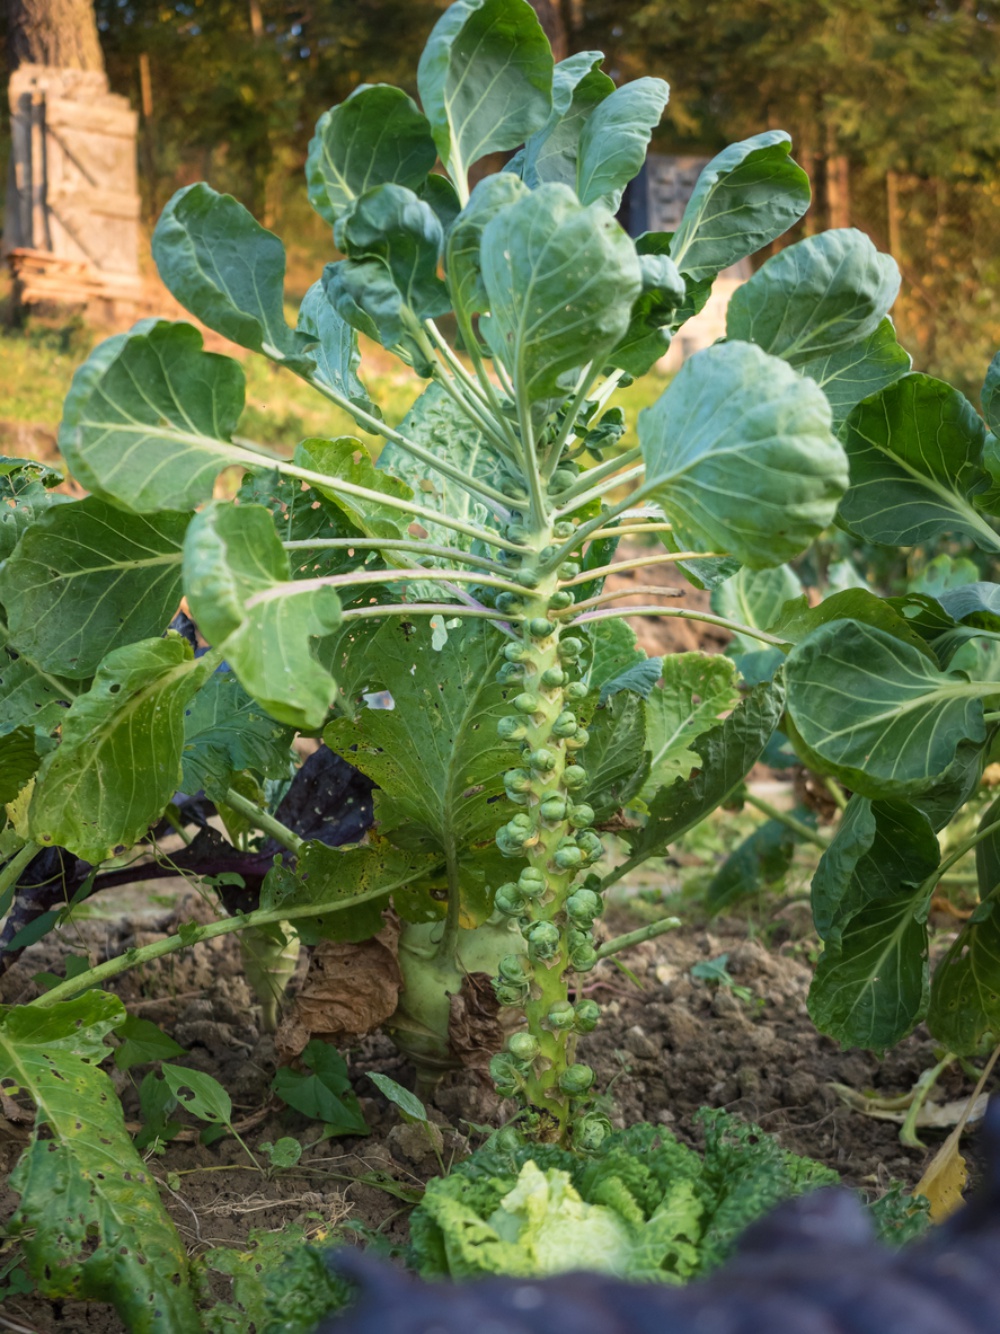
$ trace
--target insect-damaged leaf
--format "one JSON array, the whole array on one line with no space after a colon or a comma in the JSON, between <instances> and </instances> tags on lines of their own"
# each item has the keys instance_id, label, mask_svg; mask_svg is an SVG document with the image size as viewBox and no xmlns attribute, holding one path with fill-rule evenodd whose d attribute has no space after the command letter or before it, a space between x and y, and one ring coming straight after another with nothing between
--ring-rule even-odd
<instances>
[{"instance_id":1,"label":"insect-damaged leaf","mask_svg":"<svg viewBox=\"0 0 1000 1334\"><path fill-rule=\"evenodd\" d=\"M286 778L290 772L292 729L270 717L246 691L231 672L215 671L185 709L185 729L182 756L182 790L192 794L202 789L223 795L236 772L249 771L262 778Z\"/></svg>"},{"instance_id":2,"label":"insect-damaged leaf","mask_svg":"<svg viewBox=\"0 0 1000 1334\"><path fill-rule=\"evenodd\" d=\"M10 1185L22 1197L8 1229L17 1238L39 1295L51 1299L111 1301L125 1325L139 1334L175 1334L198 1327L183 1244L160 1201L154 1182L126 1132L121 1106L111 1080L96 1067L109 1054L103 1038L126 1017L120 1000L93 990L72 1001L43 1008L23 1007L7 1010L0 1018L0 1042L5 1080L25 1090L39 1110L31 1142L11 1176Z\"/></svg>"},{"instance_id":3,"label":"insect-damaged leaf","mask_svg":"<svg viewBox=\"0 0 1000 1334\"><path fill-rule=\"evenodd\" d=\"M662 684L653 688L645 702L645 742L650 758L649 772L641 794L648 803L660 789L688 778L693 768L700 767L703 758L691 747L696 738L718 725L720 715L733 709L740 701L734 665L724 657L691 652L669 655L662 662Z\"/></svg>"}]
</instances>

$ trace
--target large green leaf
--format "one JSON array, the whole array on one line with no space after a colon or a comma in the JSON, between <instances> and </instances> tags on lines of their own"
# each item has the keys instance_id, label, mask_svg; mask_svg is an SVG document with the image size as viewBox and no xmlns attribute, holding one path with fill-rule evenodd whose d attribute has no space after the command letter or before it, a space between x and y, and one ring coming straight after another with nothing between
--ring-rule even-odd
<instances>
[{"instance_id":1,"label":"large green leaf","mask_svg":"<svg viewBox=\"0 0 1000 1334\"><path fill-rule=\"evenodd\" d=\"M36 733L32 727L25 725L0 735L0 806L13 802L27 785L38 768L40 761L36 743Z\"/></svg>"},{"instance_id":2,"label":"large green leaf","mask_svg":"<svg viewBox=\"0 0 1000 1334\"><path fill-rule=\"evenodd\" d=\"M61 725L67 709L76 697L81 687L80 683L57 678L12 645L6 627L0 621L0 737L25 726L43 732L51 732Z\"/></svg>"},{"instance_id":3,"label":"large green leaf","mask_svg":"<svg viewBox=\"0 0 1000 1334\"><path fill-rule=\"evenodd\" d=\"M173 634L164 639L147 640L115 650L104 659L88 692L79 696L62 718L61 745L44 760L28 812L31 837L40 844L65 847L83 860L94 863L132 846L161 814L180 783L185 706L205 675L203 663L194 660L188 641Z\"/></svg>"},{"instance_id":4,"label":"large green leaf","mask_svg":"<svg viewBox=\"0 0 1000 1334\"><path fill-rule=\"evenodd\" d=\"M505 816L503 773L518 763L519 747L498 740L496 723L509 712L508 698L517 687L495 683L505 638L485 621L467 622L451 632L441 651L434 651L430 626L401 625L393 619L375 635L368 646L369 686L380 686L392 693L393 709L361 709L353 720L335 719L323 732L326 743L375 781L380 788L377 815L380 831L404 849L458 859L462 852L477 845L488 847Z\"/></svg>"},{"instance_id":5,"label":"large green leaf","mask_svg":"<svg viewBox=\"0 0 1000 1334\"><path fill-rule=\"evenodd\" d=\"M866 588L848 588L831 595L815 606L810 606L804 594L793 601L785 604L781 614L773 619L766 628L793 644L802 641L820 627L836 620L857 621L877 628L910 645L933 662L937 658L913 620L924 614L924 601L908 594L896 599L881 598Z\"/></svg>"},{"instance_id":6,"label":"large green leaf","mask_svg":"<svg viewBox=\"0 0 1000 1334\"><path fill-rule=\"evenodd\" d=\"M712 656L693 652L669 655L661 663L662 684L653 688L645 702L646 747L650 755L649 773L641 794L648 803L661 788L689 778L692 770L702 764L702 757L691 747L696 738L719 724L719 716L732 710L740 701L735 668L731 661L720 655Z\"/></svg>"},{"instance_id":7,"label":"large green leaf","mask_svg":"<svg viewBox=\"0 0 1000 1334\"><path fill-rule=\"evenodd\" d=\"M481 322L493 352L509 368L518 391L532 401L559 395L558 376L591 361L601 362L627 331L632 307L642 288L639 262L632 243L603 205L581 206L568 186L548 183L494 216L487 224L482 237L482 268L491 314Z\"/></svg>"},{"instance_id":8,"label":"large green leaf","mask_svg":"<svg viewBox=\"0 0 1000 1334\"><path fill-rule=\"evenodd\" d=\"M327 297L322 280L318 280L306 292L298 312L297 327L311 341L310 354L314 367L309 379L319 381L346 397L366 411L374 411L364 385L358 377L360 358L357 333L336 311Z\"/></svg>"},{"instance_id":9,"label":"large green leaf","mask_svg":"<svg viewBox=\"0 0 1000 1334\"><path fill-rule=\"evenodd\" d=\"M35 460L0 456L0 561L10 555L21 535L31 522L52 505L66 503L69 498L52 490L62 481L61 473Z\"/></svg>"},{"instance_id":10,"label":"large green leaf","mask_svg":"<svg viewBox=\"0 0 1000 1334\"><path fill-rule=\"evenodd\" d=\"M310 339L290 328L283 317L285 254L281 239L261 226L239 202L201 182L179 189L167 204L153 233L152 250L161 278L177 300L208 327L243 346L298 368L309 367L312 359L306 354Z\"/></svg>"},{"instance_id":11,"label":"large green leaf","mask_svg":"<svg viewBox=\"0 0 1000 1334\"><path fill-rule=\"evenodd\" d=\"M669 96L669 86L660 78L644 77L624 85L605 97L586 119L580 132L575 190L584 205L600 201L612 212L618 211L625 186L641 171L652 132L658 125Z\"/></svg>"},{"instance_id":12,"label":"large green leaf","mask_svg":"<svg viewBox=\"0 0 1000 1334\"><path fill-rule=\"evenodd\" d=\"M799 367L817 358L848 348L874 334L891 308L900 287L900 272L891 256L879 253L866 235L855 229L829 230L779 251L732 294L727 311L727 337L751 342Z\"/></svg>"},{"instance_id":13,"label":"large green leaf","mask_svg":"<svg viewBox=\"0 0 1000 1334\"><path fill-rule=\"evenodd\" d=\"M309 199L316 211L332 225L367 191L383 183L396 183L415 190L425 181L438 156L427 119L405 92L387 84L359 87L344 102L322 114L309 147L306 164Z\"/></svg>"},{"instance_id":14,"label":"large green leaf","mask_svg":"<svg viewBox=\"0 0 1000 1334\"><path fill-rule=\"evenodd\" d=\"M412 499L413 493L405 481L375 467L365 446L352 436L335 439L310 438L297 445L294 455L295 463L310 470L387 496L405 500ZM401 536L406 526L404 514L399 508L323 486L321 482L314 482L316 489L365 535L393 538Z\"/></svg>"},{"instance_id":15,"label":"large green leaf","mask_svg":"<svg viewBox=\"0 0 1000 1334\"><path fill-rule=\"evenodd\" d=\"M587 119L598 105L616 91L614 81L601 71L602 53L594 51L578 52L558 63L553 72L552 109L546 124L527 140L520 165L521 179L532 189L545 182L557 182L576 188L581 134Z\"/></svg>"},{"instance_id":16,"label":"large green leaf","mask_svg":"<svg viewBox=\"0 0 1000 1334\"><path fill-rule=\"evenodd\" d=\"M445 259L449 288L456 311L464 321L470 320L473 314L488 311L489 299L482 277L481 246L484 227L496 214L525 195L528 189L520 179L509 171L486 176L473 190L468 204L459 216L447 237Z\"/></svg>"},{"instance_id":17,"label":"large green leaf","mask_svg":"<svg viewBox=\"0 0 1000 1334\"><path fill-rule=\"evenodd\" d=\"M250 474L244 479L237 496L239 504L263 504L273 515L276 532L282 543L306 543L333 540L346 543L340 547L305 546L288 549L291 576L296 579L341 574L357 567L365 561L365 553L354 550L347 544L351 538L362 538L361 528L351 522L344 510L319 491L273 469Z\"/></svg>"},{"instance_id":18,"label":"large green leaf","mask_svg":"<svg viewBox=\"0 0 1000 1334\"><path fill-rule=\"evenodd\" d=\"M432 383L416 401L398 429L406 437L460 469L464 475L497 486L504 480L505 472L493 447L438 383ZM378 458L377 469L405 481L420 497L420 503L447 516L486 527L494 526L493 515L470 490L425 464L403 448L390 441L383 448ZM422 523L431 544L469 548L470 539L451 528L423 519Z\"/></svg>"},{"instance_id":19,"label":"large green leaf","mask_svg":"<svg viewBox=\"0 0 1000 1334\"><path fill-rule=\"evenodd\" d=\"M669 348L671 339L671 325L685 297L686 284L667 252L668 238L663 234L647 233L636 240L642 280L642 291L631 309L629 329L610 354L611 365L620 367L633 376L643 376Z\"/></svg>"},{"instance_id":20,"label":"large green leaf","mask_svg":"<svg viewBox=\"0 0 1000 1334\"><path fill-rule=\"evenodd\" d=\"M435 24L419 61L417 79L421 102L428 118L441 161L456 184L463 190L470 166L485 155L516 148L547 122L552 102L553 64L551 49L535 13L527 0L456 0Z\"/></svg>"},{"instance_id":21,"label":"large green leaf","mask_svg":"<svg viewBox=\"0 0 1000 1334\"><path fill-rule=\"evenodd\" d=\"M5 1083L28 1094L38 1109L30 1144L8 1182L21 1198L7 1231L17 1240L40 1296L50 1300L70 1299L112 1302L126 1328L140 1334L185 1334L200 1327L189 1282L185 1249L161 1201L151 1174L128 1136L118 1095L109 1077L97 1068L110 1052L102 1039L126 1017L118 998L92 990L74 1000L42 1009L24 1006L4 1010L0 1019L0 1049Z\"/></svg>"},{"instance_id":22,"label":"large green leaf","mask_svg":"<svg viewBox=\"0 0 1000 1334\"><path fill-rule=\"evenodd\" d=\"M276 534L271 514L264 506L212 503L196 516L190 525L184 545L184 585L193 618L211 645L222 650L242 686L277 720L294 727L312 729L322 725L334 697L336 684L313 654L313 640L333 630L340 622L340 604L333 587L289 582L289 560Z\"/></svg>"},{"instance_id":23,"label":"large green leaf","mask_svg":"<svg viewBox=\"0 0 1000 1334\"><path fill-rule=\"evenodd\" d=\"M776 565L800 553L832 520L848 481L844 452L830 430L830 406L819 387L751 344L737 342L710 347L692 356L654 405L639 413L638 433L646 465L645 495L659 503L674 525L674 536L691 549L730 554L755 569Z\"/></svg>"},{"instance_id":24,"label":"large green leaf","mask_svg":"<svg viewBox=\"0 0 1000 1334\"><path fill-rule=\"evenodd\" d=\"M639 792L648 771L649 758L646 752L645 725L642 699L632 691L624 690L610 695L588 722L589 740L579 758L588 775L588 783L581 796L584 801L593 807L597 823L609 820Z\"/></svg>"},{"instance_id":25,"label":"large green leaf","mask_svg":"<svg viewBox=\"0 0 1000 1334\"><path fill-rule=\"evenodd\" d=\"M789 714L809 760L818 768L842 779L852 790L873 797L912 795L927 790L954 760L961 741L982 742L986 736L980 695L990 692L962 675L941 672L926 655L882 629L851 620L837 620L822 626L791 651L786 663Z\"/></svg>"},{"instance_id":26,"label":"large green leaf","mask_svg":"<svg viewBox=\"0 0 1000 1334\"><path fill-rule=\"evenodd\" d=\"M843 437L849 459L851 485L841 505L840 516L851 530L867 541L896 546L918 545L944 535L968 537L984 550L1000 552L1000 536L976 508L975 500L987 490L990 480L982 465L986 431L981 418L963 395L940 380L921 374L908 374L853 409L844 426Z\"/></svg>"},{"instance_id":27,"label":"large green leaf","mask_svg":"<svg viewBox=\"0 0 1000 1334\"><path fill-rule=\"evenodd\" d=\"M663 854L667 847L732 795L742 784L746 775L757 761L781 719L785 701L784 687L780 679L756 686L724 721L693 739L692 748L702 760L698 772L688 780L679 780L659 792L649 804L649 816L644 828L624 833L634 862Z\"/></svg>"},{"instance_id":28,"label":"large green leaf","mask_svg":"<svg viewBox=\"0 0 1000 1334\"><path fill-rule=\"evenodd\" d=\"M202 789L224 795L236 772L250 771L259 778L285 779L290 773L290 747L293 735L292 729L269 716L243 688L231 672L215 671L185 709L181 788L191 795Z\"/></svg>"},{"instance_id":29,"label":"large green leaf","mask_svg":"<svg viewBox=\"0 0 1000 1334\"><path fill-rule=\"evenodd\" d=\"M777 622L786 603L802 597L802 584L795 572L787 564L764 570L752 570L744 568L712 590L711 605L713 612L749 627L769 631ZM746 635L736 634L733 639L743 652L755 652L761 649L761 641Z\"/></svg>"},{"instance_id":30,"label":"large green leaf","mask_svg":"<svg viewBox=\"0 0 1000 1334\"><path fill-rule=\"evenodd\" d=\"M774 129L729 146L709 162L700 175L673 239L670 253L680 271L694 280L714 278L721 270L769 244L801 218L810 204L810 186L805 172L790 158L791 140L785 132Z\"/></svg>"},{"instance_id":31,"label":"large green leaf","mask_svg":"<svg viewBox=\"0 0 1000 1334\"><path fill-rule=\"evenodd\" d=\"M910 370L912 359L897 341L893 322L887 316L867 338L832 352L800 363L798 369L818 383L828 398L832 409L834 431L839 434L852 410L863 400L877 393L902 377Z\"/></svg>"},{"instance_id":32,"label":"large green leaf","mask_svg":"<svg viewBox=\"0 0 1000 1334\"><path fill-rule=\"evenodd\" d=\"M225 466L247 460L229 441L244 406L245 377L240 366L232 359L203 351L201 335L190 325L151 320L138 323L129 334L117 335L103 342L75 373L64 407L59 439L60 448L78 482L136 511L189 510L211 497L215 478Z\"/></svg>"},{"instance_id":33,"label":"large green leaf","mask_svg":"<svg viewBox=\"0 0 1000 1334\"><path fill-rule=\"evenodd\" d=\"M0 599L7 610L9 631L17 647L48 671L74 679L90 678L106 652L162 632L176 612L181 596L181 546L190 515L167 510L154 516L134 515L93 496L81 501L49 508L31 525L0 573Z\"/></svg>"},{"instance_id":34,"label":"large green leaf","mask_svg":"<svg viewBox=\"0 0 1000 1334\"><path fill-rule=\"evenodd\" d=\"M385 267L397 292L401 319L408 313L415 320L439 316L451 308L445 285L436 273L443 242L443 229L431 206L403 185L385 184L368 191L340 221L336 232L338 244L351 260L380 260Z\"/></svg>"}]
</instances>

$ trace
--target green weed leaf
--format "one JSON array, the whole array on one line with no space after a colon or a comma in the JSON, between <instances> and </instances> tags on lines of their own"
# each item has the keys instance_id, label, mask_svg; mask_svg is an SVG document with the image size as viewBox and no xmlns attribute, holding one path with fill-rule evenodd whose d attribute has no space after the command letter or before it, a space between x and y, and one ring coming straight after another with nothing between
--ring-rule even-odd
<instances>
[{"instance_id":1,"label":"green weed leaf","mask_svg":"<svg viewBox=\"0 0 1000 1334\"><path fill-rule=\"evenodd\" d=\"M369 1131L349 1081L346 1063L336 1049L318 1039L312 1039L298 1058L307 1070L299 1071L286 1066L280 1069L273 1080L272 1088L285 1103L306 1116L324 1122L332 1134L367 1135Z\"/></svg>"}]
</instances>

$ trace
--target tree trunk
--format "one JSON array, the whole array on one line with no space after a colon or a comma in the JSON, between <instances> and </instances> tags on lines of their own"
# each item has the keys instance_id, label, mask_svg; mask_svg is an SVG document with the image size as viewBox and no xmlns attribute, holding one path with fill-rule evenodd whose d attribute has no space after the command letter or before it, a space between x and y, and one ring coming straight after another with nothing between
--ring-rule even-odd
<instances>
[{"instance_id":1,"label":"tree trunk","mask_svg":"<svg viewBox=\"0 0 1000 1334\"><path fill-rule=\"evenodd\" d=\"M26 63L89 71L104 72L104 62L99 40L92 0L8 0L8 50L11 71Z\"/></svg>"},{"instance_id":2,"label":"tree trunk","mask_svg":"<svg viewBox=\"0 0 1000 1334\"><path fill-rule=\"evenodd\" d=\"M539 18L542 27L551 44L556 61L562 61L569 53L569 44L566 21L561 0L530 0Z\"/></svg>"}]
</instances>

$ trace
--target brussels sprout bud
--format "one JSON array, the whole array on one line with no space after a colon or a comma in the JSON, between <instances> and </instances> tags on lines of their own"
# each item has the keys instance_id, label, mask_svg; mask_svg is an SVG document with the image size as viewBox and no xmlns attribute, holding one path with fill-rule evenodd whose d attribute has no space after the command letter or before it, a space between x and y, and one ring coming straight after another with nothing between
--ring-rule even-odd
<instances>
[{"instance_id":1,"label":"brussels sprout bud","mask_svg":"<svg viewBox=\"0 0 1000 1334\"><path fill-rule=\"evenodd\" d=\"M525 567L518 571L516 578L518 582L527 589L533 589L537 587L540 582L540 576L534 568L530 567Z\"/></svg>"},{"instance_id":2,"label":"brussels sprout bud","mask_svg":"<svg viewBox=\"0 0 1000 1334\"><path fill-rule=\"evenodd\" d=\"M571 700L582 700L588 695L589 691L588 687L582 682L575 681L567 685L565 693L567 698Z\"/></svg>"},{"instance_id":3,"label":"brussels sprout bud","mask_svg":"<svg viewBox=\"0 0 1000 1334\"><path fill-rule=\"evenodd\" d=\"M595 813L593 809L589 804L583 803L574 806L570 812L569 818L571 826L576 829L584 829L593 824L595 817Z\"/></svg>"},{"instance_id":4,"label":"brussels sprout bud","mask_svg":"<svg viewBox=\"0 0 1000 1334\"><path fill-rule=\"evenodd\" d=\"M583 651L584 647L583 641L576 637L570 636L560 640L558 648L558 654L561 661L566 662L572 662L577 660Z\"/></svg>"},{"instance_id":5,"label":"brussels sprout bud","mask_svg":"<svg viewBox=\"0 0 1000 1334\"><path fill-rule=\"evenodd\" d=\"M559 1077L558 1083L561 1090L571 1096L579 1096L587 1092L593 1084L594 1078L594 1072L592 1068L582 1063L577 1063L567 1068Z\"/></svg>"},{"instance_id":6,"label":"brussels sprout bud","mask_svg":"<svg viewBox=\"0 0 1000 1334\"><path fill-rule=\"evenodd\" d=\"M525 845L531 836L531 831L515 826L512 822L500 827L495 837L496 845L504 856L520 856Z\"/></svg>"},{"instance_id":7,"label":"brussels sprout bud","mask_svg":"<svg viewBox=\"0 0 1000 1334\"><path fill-rule=\"evenodd\" d=\"M549 749L542 747L529 754L528 761L531 768L543 772L548 772L555 768L557 761L556 755Z\"/></svg>"},{"instance_id":8,"label":"brussels sprout bud","mask_svg":"<svg viewBox=\"0 0 1000 1334\"><path fill-rule=\"evenodd\" d=\"M494 981L494 990L498 1003L505 1006L518 1007L522 1006L528 997L528 987L496 981Z\"/></svg>"},{"instance_id":9,"label":"brussels sprout bud","mask_svg":"<svg viewBox=\"0 0 1000 1334\"><path fill-rule=\"evenodd\" d=\"M497 726L498 735L501 740L508 741L524 740L527 735L527 728L521 719L514 716L506 716L499 719Z\"/></svg>"},{"instance_id":10,"label":"brussels sprout bud","mask_svg":"<svg viewBox=\"0 0 1000 1334\"><path fill-rule=\"evenodd\" d=\"M587 771L579 765L570 765L563 770L562 780L564 787L571 791L578 790L584 787L588 781Z\"/></svg>"},{"instance_id":11,"label":"brussels sprout bud","mask_svg":"<svg viewBox=\"0 0 1000 1334\"><path fill-rule=\"evenodd\" d=\"M524 897L531 899L540 897L544 891L547 883L544 874L535 867L526 867L520 872L517 888Z\"/></svg>"},{"instance_id":12,"label":"brussels sprout bud","mask_svg":"<svg viewBox=\"0 0 1000 1334\"><path fill-rule=\"evenodd\" d=\"M587 729L581 727L571 736L566 738L566 747L570 750L576 750L583 749L589 743L589 733Z\"/></svg>"},{"instance_id":13,"label":"brussels sprout bud","mask_svg":"<svg viewBox=\"0 0 1000 1334\"><path fill-rule=\"evenodd\" d=\"M575 1007L575 1026L578 1032L587 1033L593 1031L600 1019L600 1006L594 1000L585 999L578 1002Z\"/></svg>"},{"instance_id":14,"label":"brussels sprout bud","mask_svg":"<svg viewBox=\"0 0 1000 1334\"><path fill-rule=\"evenodd\" d=\"M567 467L561 467L556 469L551 478L549 484L548 489L550 493L555 494L565 490L575 482L575 474Z\"/></svg>"},{"instance_id":15,"label":"brussels sprout bud","mask_svg":"<svg viewBox=\"0 0 1000 1334\"><path fill-rule=\"evenodd\" d=\"M575 578L580 572L581 567L579 563L575 561L566 561L559 566L557 572L560 579L567 580Z\"/></svg>"},{"instance_id":16,"label":"brussels sprout bud","mask_svg":"<svg viewBox=\"0 0 1000 1334\"><path fill-rule=\"evenodd\" d=\"M532 692L522 692L516 696L512 702L515 709L521 714L530 715L538 711L541 702L538 695Z\"/></svg>"},{"instance_id":17,"label":"brussels sprout bud","mask_svg":"<svg viewBox=\"0 0 1000 1334\"><path fill-rule=\"evenodd\" d=\"M509 954L501 959L498 966L499 975L503 981L518 985L524 985L530 978L531 974L529 966L524 956L519 954Z\"/></svg>"},{"instance_id":18,"label":"brussels sprout bud","mask_svg":"<svg viewBox=\"0 0 1000 1334\"><path fill-rule=\"evenodd\" d=\"M509 643L504 648L503 652L505 659L509 662L526 663L530 662L531 655L529 649L523 645L518 643Z\"/></svg>"},{"instance_id":19,"label":"brussels sprout bud","mask_svg":"<svg viewBox=\"0 0 1000 1334\"><path fill-rule=\"evenodd\" d=\"M493 1142L500 1151L506 1153L512 1153L521 1147L524 1143L523 1138L516 1126L508 1125L498 1129L493 1138Z\"/></svg>"},{"instance_id":20,"label":"brussels sprout bud","mask_svg":"<svg viewBox=\"0 0 1000 1334\"><path fill-rule=\"evenodd\" d=\"M511 883L500 886L496 893L494 903L495 908L506 916L515 917L520 916L524 909L524 899L515 884Z\"/></svg>"},{"instance_id":21,"label":"brussels sprout bud","mask_svg":"<svg viewBox=\"0 0 1000 1334\"><path fill-rule=\"evenodd\" d=\"M527 935L529 954L532 959L545 961L554 958L560 945L560 933L557 927L549 922L538 922L531 927Z\"/></svg>"},{"instance_id":22,"label":"brussels sprout bud","mask_svg":"<svg viewBox=\"0 0 1000 1334\"><path fill-rule=\"evenodd\" d=\"M491 1058L489 1070L497 1091L503 1097L512 1097L517 1093L522 1081L521 1077L508 1052L500 1052Z\"/></svg>"},{"instance_id":23,"label":"brussels sprout bud","mask_svg":"<svg viewBox=\"0 0 1000 1334\"><path fill-rule=\"evenodd\" d=\"M526 770L521 768L515 768L504 772L504 784L508 794L513 793L520 794L530 792L532 782L530 773Z\"/></svg>"},{"instance_id":24,"label":"brussels sprout bud","mask_svg":"<svg viewBox=\"0 0 1000 1334\"><path fill-rule=\"evenodd\" d=\"M592 1115L578 1119L574 1125L572 1132L574 1148L579 1152L590 1153L595 1153L602 1147L612 1130L610 1122L602 1115Z\"/></svg>"},{"instance_id":25,"label":"brussels sprout bud","mask_svg":"<svg viewBox=\"0 0 1000 1334\"><path fill-rule=\"evenodd\" d=\"M573 1006L567 1001L556 1001L550 1008L546 1017L546 1021L549 1026L558 1030L565 1030L575 1026L575 1012Z\"/></svg>"},{"instance_id":26,"label":"brussels sprout bud","mask_svg":"<svg viewBox=\"0 0 1000 1334\"><path fill-rule=\"evenodd\" d=\"M548 609L552 612L557 612L565 609L573 603L573 598L571 593L566 590L559 590L550 597L548 604Z\"/></svg>"},{"instance_id":27,"label":"brussels sprout bud","mask_svg":"<svg viewBox=\"0 0 1000 1334\"><path fill-rule=\"evenodd\" d=\"M567 806L566 800L562 795L554 794L542 801L540 808L540 813L545 820L552 822L557 822L565 819Z\"/></svg>"},{"instance_id":28,"label":"brussels sprout bud","mask_svg":"<svg viewBox=\"0 0 1000 1334\"><path fill-rule=\"evenodd\" d=\"M566 678L566 674L562 668L557 666L553 666L546 669L541 676L541 682L544 687L549 688L557 688L565 684Z\"/></svg>"},{"instance_id":29,"label":"brussels sprout bud","mask_svg":"<svg viewBox=\"0 0 1000 1334\"><path fill-rule=\"evenodd\" d=\"M575 530L575 526L571 521L563 520L556 523L553 529L553 536L564 541L572 536Z\"/></svg>"},{"instance_id":30,"label":"brussels sprout bud","mask_svg":"<svg viewBox=\"0 0 1000 1334\"><path fill-rule=\"evenodd\" d=\"M534 1060L540 1049L539 1041L532 1035L526 1032L518 1032L511 1035L507 1043L508 1052L519 1064L526 1064Z\"/></svg>"},{"instance_id":31,"label":"brussels sprout bud","mask_svg":"<svg viewBox=\"0 0 1000 1334\"><path fill-rule=\"evenodd\" d=\"M546 638L552 634L556 627L547 618L541 617L534 617L527 624L527 630L531 637L537 639L542 639Z\"/></svg>"},{"instance_id":32,"label":"brussels sprout bud","mask_svg":"<svg viewBox=\"0 0 1000 1334\"><path fill-rule=\"evenodd\" d=\"M513 680L519 680L523 678L525 674L525 666L520 663L504 663L500 668L496 674L496 681L500 684L506 684Z\"/></svg>"},{"instance_id":33,"label":"brussels sprout bud","mask_svg":"<svg viewBox=\"0 0 1000 1334\"><path fill-rule=\"evenodd\" d=\"M529 535L527 527L520 523L512 523L507 526L503 535L511 542L520 543L525 541ZM513 491L505 488L512 486L509 482L500 487L503 494L517 498L526 498L526 493L517 483L513 484L519 493L515 495Z\"/></svg>"},{"instance_id":34,"label":"brussels sprout bud","mask_svg":"<svg viewBox=\"0 0 1000 1334\"><path fill-rule=\"evenodd\" d=\"M573 969L577 972L588 972L594 967L597 961L597 950L591 945L581 945L570 952L570 962Z\"/></svg>"},{"instance_id":35,"label":"brussels sprout bud","mask_svg":"<svg viewBox=\"0 0 1000 1334\"><path fill-rule=\"evenodd\" d=\"M495 605L498 610L504 613L511 613L519 611L523 606L523 601L517 594L507 591L502 591L497 596L495 600ZM509 645L510 648L521 647L514 645Z\"/></svg>"},{"instance_id":36,"label":"brussels sprout bud","mask_svg":"<svg viewBox=\"0 0 1000 1334\"><path fill-rule=\"evenodd\" d=\"M568 710L560 713L552 725L552 731L555 736L562 738L573 737L579 731L579 724L574 714Z\"/></svg>"},{"instance_id":37,"label":"brussels sprout bud","mask_svg":"<svg viewBox=\"0 0 1000 1334\"><path fill-rule=\"evenodd\" d=\"M592 890L584 889L579 889L569 896L566 902L566 910L571 920L589 926L600 913L602 906L600 898Z\"/></svg>"},{"instance_id":38,"label":"brussels sprout bud","mask_svg":"<svg viewBox=\"0 0 1000 1334\"><path fill-rule=\"evenodd\" d=\"M581 865L584 856L576 846L565 846L557 849L553 859L557 867L562 870L571 870Z\"/></svg>"},{"instance_id":39,"label":"brussels sprout bud","mask_svg":"<svg viewBox=\"0 0 1000 1334\"><path fill-rule=\"evenodd\" d=\"M588 864L597 860L603 855L603 845L599 836L593 830L583 830L577 836L576 844Z\"/></svg>"}]
</instances>

